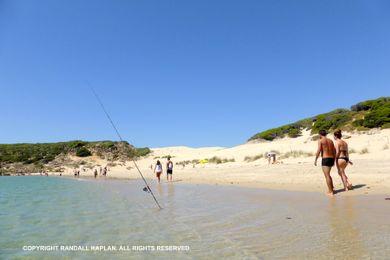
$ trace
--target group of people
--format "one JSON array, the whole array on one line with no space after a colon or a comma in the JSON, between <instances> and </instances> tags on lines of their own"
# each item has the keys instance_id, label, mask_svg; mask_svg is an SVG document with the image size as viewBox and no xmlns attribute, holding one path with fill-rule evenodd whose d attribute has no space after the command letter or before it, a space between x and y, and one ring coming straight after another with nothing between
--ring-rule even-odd
<instances>
[{"instance_id":1,"label":"group of people","mask_svg":"<svg viewBox=\"0 0 390 260\"><path fill-rule=\"evenodd\" d=\"M172 181L173 169L173 162L171 161L171 157L167 157L166 168L167 177L167 181ZM161 160L157 160L156 164L154 168L154 173L155 173L159 183L161 182L161 175L163 171L163 167L161 162L159 161Z\"/></svg>"},{"instance_id":2,"label":"group of people","mask_svg":"<svg viewBox=\"0 0 390 260\"><path fill-rule=\"evenodd\" d=\"M100 176L104 176L104 177L106 176L108 171L107 166L103 168L101 167L99 167L99 174ZM98 174L98 171L95 167L94 172L94 178L97 178Z\"/></svg>"},{"instance_id":3,"label":"group of people","mask_svg":"<svg viewBox=\"0 0 390 260\"><path fill-rule=\"evenodd\" d=\"M327 133L324 129L319 132L320 139L318 141L318 147L315 159L314 165L317 166L317 160L321 154L322 160L321 164L322 166L322 170L325 176L326 181L328 189L328 195L333 196L335 192L332 178L330 174L332 167L336 164L337 169L338 173L341 178L345 191L351 190L353 187L348 178L345 172L346 167L350 164L353 164L349 158L348 144L342 139L342 135L341 130L334 131L334 138L335 142L328 138L327 137Z\"/></svg>"},{"instance_id":4,"label":"group of people","mask_svg":"<svg viewBox=\"0 0 390 260\"><path fill-rule=\"evenodd\" d=\"M99 167L99 172L98 174L98 169L95 168L93 171L94 174L94 178L97 178L98 176L98 175L106 177L104 176L106 176L108 171L107 166L103 168L101 167ZM80 177L80 169L76 168L74 170L74 177ZM81 169L84 171L85 171L85 169ZM62 175L63 174L59 175L62 176Z\"/></svg>"},{"instance_id":5,"label":"group of people","mask_svg":"<svg viewBox=\"0 0 390 260\"><path fill-rule=\"evenodd\" d=\"M80 170L79 169L75 169L74 172L74 177L79 177L80 175Z\"/></svg>"}]
</instances>

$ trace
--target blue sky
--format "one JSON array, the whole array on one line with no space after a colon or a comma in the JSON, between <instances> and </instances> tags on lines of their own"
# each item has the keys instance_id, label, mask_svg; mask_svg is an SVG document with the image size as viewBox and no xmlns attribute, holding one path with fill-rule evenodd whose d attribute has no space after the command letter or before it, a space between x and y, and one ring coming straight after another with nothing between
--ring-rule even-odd
<instances>
[{"instance_id":1,"label":"blue sky","mask_svg":"<svg viewBox=\"0 0 390 260\"><path fill-rule=\"evenodd\" d=\"M347 107L360 101L390 94L390 1L287 1L269 0L240 1L218 0L174 1L124 0L106 1L0 0L0 101L1 120L0 143L29 142L47 142L80 139L87 140L115 140L116 136L86 84L88 80L100 95L123 136L135 145L152 147L172 145L205 146L231 146L242 143L257 132L340 107Z\"/></svg>"}]
</instances>

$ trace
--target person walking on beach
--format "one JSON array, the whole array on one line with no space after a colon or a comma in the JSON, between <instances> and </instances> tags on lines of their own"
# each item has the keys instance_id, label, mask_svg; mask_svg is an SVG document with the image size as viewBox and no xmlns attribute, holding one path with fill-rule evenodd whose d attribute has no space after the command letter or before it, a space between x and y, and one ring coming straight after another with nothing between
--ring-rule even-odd
<instances>
[{"instance_id":1,"label":"person walking on beach","mask_svg":"<svg viewBox=\"0 0 390 260\"><path fill-rule=\"evenodd\" d=\"M173 167L173 162L171 161L171 157L168 156L167 161L167 181L172 181Z\"/></svg>"},{"instance_id":2,"label":"person walking on beach","mask_svg":"<svg viewBox=\"0 0 390 260\"><path fill-rule=\"evenodd\" d=\"M350 161L349 157L348 144L343 140L342 139L342 135L341 130L334 131L335 147L336 151L335 160L338 171L339 174L343 183L345 191L351 190L353 185L349 182L348 178L345 173L345 170L349 163L350 165L354 164Z\"/></svg>"},{"instance_id":3,"label":"person walking on beach","mask_svg":"<svg viewBox=\"0 0 390 260\"><path fill-rule=\"evenodd\" d=\"M96 179L98 175L98 173L97 169L94 169L94 178Z\"/></svg>"},{"instance_id":4,"label":"person walking on beach","mask_svg":"<svg viewBox=\"0 0 390 260\"><path fill-rule=\"evenodd\" d=\"M328 133L324 130L320 130L319 132L320 138L318 141L318 148L316 154L314 165L317 166L317 161L321 153L322 159L322 170L325 176L326 181L328 188L328 195L333 196L334 194L334 190L333 181L331 175L330 176L331 169L334 165L336 152L335 147L333 141L326 137Z\"/></svg>"},{"instance_id":5,"label":"person walking on beach","mask_svg":"<svg viewBox=\"0 0 390 260\"><path fill-rule=\"evenodd\" d=\"M154 173L155 173L159 183L160 183L160 178L162 171L163 171L161 162L158 159L157 161L154 169Z\"/></svg>"}]
</instances>

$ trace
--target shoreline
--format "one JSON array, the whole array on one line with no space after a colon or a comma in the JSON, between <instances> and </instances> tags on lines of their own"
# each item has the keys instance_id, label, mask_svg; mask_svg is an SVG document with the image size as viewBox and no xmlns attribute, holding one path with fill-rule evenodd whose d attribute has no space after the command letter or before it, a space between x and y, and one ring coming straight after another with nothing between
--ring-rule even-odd
<instances>
[{"instance_id":1,"label":"shoreline","mask_svg":"<svg viewBox=\"0 0 390 260\"><path fill-rule=\"evenodd\" d=\"M172 184L204 185L209 186L235 187L243 189L266 190L288 192L298 192L322 194L322 195L326 196L326 191L325 180L321 183L316 183L310 186L310 185L300 183L292 184L282 184L262 182L258 181L254 182L236 181L238 182L220 181L215 180L215 181L197 179L175 178L174 176L173 182L168 182L164 179L162 180L161 185ZM389 188L385 186L377 186L373 189L369 184L353 184L354 188L353 190L346 192L341 187L336 187L334 197L343 196L370 196L377 195L390 196ZM99 177L96 179L91 175L85 175L77 178L68 174L64 174L60 177L58 172L51 172L49 176L39 175L41 174L1 176L4 177L24 177L28 176L35 177L51 177L68 179L72 180L105 181L141 181L141 177L129 176L115 176ZM156 179L148 176L144 178L148 181L149 185L157 185Z\"/></svg>"}]
</instances>

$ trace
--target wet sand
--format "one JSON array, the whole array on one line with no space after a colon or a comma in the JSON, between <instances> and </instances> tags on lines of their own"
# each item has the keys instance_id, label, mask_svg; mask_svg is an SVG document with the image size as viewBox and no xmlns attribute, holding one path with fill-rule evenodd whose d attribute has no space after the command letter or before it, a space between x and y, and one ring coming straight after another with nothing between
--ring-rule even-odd
<instances>
[{"instance_id":1,"label":"wet sand","mask_svg":"<svg viewBox=\"0 0 390 260\"><path fill-rule=\"evenodd\" d=\"M181 182L173 183L164 183L158 185L153 183L152 187L158 199L165 208L161 211L156 211L156 217L162 221L156 226L167 225L172 229L172 236L183 236L180 241L186 241L191 248L190 256L205 257L210 257L211 251L214 257L283 258L295 259L310 258L320 259L339 258L346 259L383 258L390 253L390 227L388 220L388 214L390 210L390 202L385 195L358 196L337 196L330 198L314 192L296 192L209 185L192 185ZM134 192L144 185L137 181L138 189L130 191L121 181L115 181L111 184L116 186L115 190L126 197L134 197ZM148 201L148 207L154 208L153 201L145 195Z\"/></svg>"}]
</instances>

